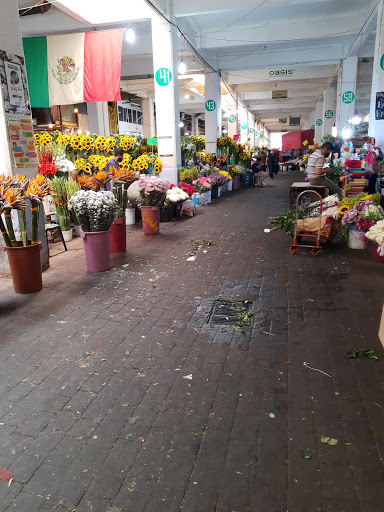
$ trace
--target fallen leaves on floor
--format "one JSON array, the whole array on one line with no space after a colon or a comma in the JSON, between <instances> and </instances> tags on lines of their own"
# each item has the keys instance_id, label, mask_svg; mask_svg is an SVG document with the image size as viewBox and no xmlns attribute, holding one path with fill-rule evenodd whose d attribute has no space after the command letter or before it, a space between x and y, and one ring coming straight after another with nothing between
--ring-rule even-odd
<instances>
[{"instance_id":1,"label":"fallen leaves on floor","mask_svg":"<svg viewBox=\"0 0 384 512\"><path fill-rule=\"evenodd\" d=\"M338 440L334 438L331 438L327 436L321 436L321 442L325 444L327 444L331 446L334 446L338 444Z\"/></svg>"},{"instance_id":2,"label":"fallen leaves on floor","mask_svg":"<svg viewBox=\"0 0 384 512\"><path fill-rule=\"evenodd\" d=\"M303 459L312 459L312 455L310 450L308 449L301 449L301 454Z\"/></svg>"},{"instance_id":3,"label":"fallen leaves on floor","mask_svg":"<svg viewBox=\"0 0 384 512\"><path fill-rule=\"evenodd\" d=\"M371 349L354 349L356 350L352 350L348 351L347 356L349 358L367 358L374 359L378 360L379 359L375 351Z\"/></svg>"}]
</instances>

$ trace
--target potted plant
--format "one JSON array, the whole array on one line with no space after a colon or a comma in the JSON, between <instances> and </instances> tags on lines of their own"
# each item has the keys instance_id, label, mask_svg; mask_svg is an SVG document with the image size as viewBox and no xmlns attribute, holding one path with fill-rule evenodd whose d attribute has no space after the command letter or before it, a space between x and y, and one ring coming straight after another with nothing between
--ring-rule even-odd
<instances>
[{"instance_id":1,"label":"potted plant","mask_svg":"<svg viewBox=\"0 0 384 512\"><path fill-rule=\"evenodd\" d=\"M71 198L71 202L81 226L81 237L83 238L86 261L88 271L93 272L102 272L110 269L110 230L117 212L117 202L112 192L108 191L101 191L97 192L89 190L85 191L81 190Z\"/></svg>"},{"instance_id":2,"label":"potted plant","mask_svg":"<svg viewBox=\"0 0 384 512\"><path fill-rule=\"evenodd\" d=\"M60 225L65 242L68 242L72 240L72 231L70 227L70 215L68 205L68 199L66 185L67 179L63 178L54 178L51 183L52 195L51 193L52 198L56 211L59 227Z\"/></svg>"},{"instance_id":3,"label":"potted plant","mask_svg":"<svg viewBox=\"0 0 384 512\"><path fill-rule=\"evenodd\" d=\"M151 235L159 233L160 213L160 206L163 205L167 190L170 188L170 183L168 180L156 177L155 176L141 175L139 179L139 186L141 198L141 206L143 229L144 234Z\"/></svg>"},{"instance_id":4,"label":"potted plant","mask_svg":"<svg viewBox=\"0 0 384 512\"><path fill-rule=\"evenodd\" d=\"M24 176L8 177L0 176L0 227L4 241L12 278L15 293L23 294L36 292L42 290L42 272L40 256L41 244L38 238L38 223L40 211L40 205L44 197L50 194L50 183L43 175L27 181ZM18 210L20 226L22 234L22 240L17 242L13 227L11 211ZM31 202L31 217L32 223L31 240L28 239L26 217L26 199ZM1 218L4 213L5 224Z\"/></svg>"},{"instance_id":5,"label":"potted plant","mask_svg":"<svg viewBox=\"0 0 384 512\"><path fill-rule=\"evenodd\" d=\"M200 176L199 172L197 168L198 167L193 167L190 169L186 169L182 167L179 172L179 175L180 181L190 184L195 180L199 178Z\"/></svg>"},{"instance_id":6,"label":"potted plant","mask_svg":"<svg viewBox=\"0 0 384 512\"><path fill-rule=\"evenodd\" d=\"M180 218L181 213L182 205L185 200L189 198L189 194L182 189L182 188L171 185L170 189L167 190L165 201L165 205L166 205L172 208L173 218Z\"/></svg>"}]
</instances>

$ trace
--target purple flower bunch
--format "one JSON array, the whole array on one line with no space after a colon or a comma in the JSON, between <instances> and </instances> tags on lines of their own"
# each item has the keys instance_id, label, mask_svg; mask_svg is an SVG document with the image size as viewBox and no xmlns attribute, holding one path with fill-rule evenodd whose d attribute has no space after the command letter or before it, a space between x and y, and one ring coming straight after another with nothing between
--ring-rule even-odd
<instances>
[{"instance_id":1,"label":"purple flower bunch","mask_svg":"<svg viewBox=\"0 0 384 512\"><path fill-rule=\"evenodd\" d=\"M209 181L210 181L212 186L216 185L220 186L224 185L227 181L227 178L221 174L219 173L213 173L209 175Z\"/></svg>"},{"instance_id":2,"label":"purple flower bunch","mask_svg":"<svg viewBox=\"0 0 384 512\"><path fill-rule=\"evenodd\" d=\"M342 222L343 226L353 225L365 216L366 212L368 206L373 205L373 202L369 200L366 200L356 204L352 207L343 215Z\"/></svg>"},{"instance_id":3,"label":"purple flower bunch","mask_svg":"<svg viewBox=\"0 0 384 512\"><path fill-rule=\"evenodd\" d=\"M141 206L161 206L164 202L165 197L167 192L171 185L171 184L168 180L156 177L157 176L141 175L139 181L139 187L141 198Z\"/></svg>"}]
</instances>

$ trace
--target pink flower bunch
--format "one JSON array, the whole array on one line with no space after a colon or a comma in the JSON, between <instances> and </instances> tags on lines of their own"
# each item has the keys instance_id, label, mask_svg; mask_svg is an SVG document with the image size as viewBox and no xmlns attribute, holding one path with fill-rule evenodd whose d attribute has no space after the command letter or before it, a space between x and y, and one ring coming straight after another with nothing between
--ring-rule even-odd
<instances>
[{"instance_id":1,"label":"pink flower bunch","mask_svg":"<svg viewBox=\"0 0 384 512\"><path fill-rule=\"evenodd\" d=\"M165 198L167 192L170 188L171 184L168 180L156 177L157 176L141 175L139 181L139 187L141 199L141 206L163 206Z\"/></svg>"},{"instance_id":2,"label":"pink flower bunch","mask_svg":"<svg viewBox=\"0 0 384 512\"><path fill-rule=\"evenodd\" d=\"M200 177L199 179L193 181L192 183L195 187L198 192L200 193L204 193L210 190L211 190L211 184L208 178L204 177Z\"/></svg>"},{"instance_id":3,"label":"pink flower bunch","mask_svg":"<svg viewBox=\"0 0 384 512\"><path fill-rule=\"evenodd\" d=\"M213 173L209 175L209 180L212 186L215 185L221 186L225 184L228 180L222 174L218 173Z\"/></svg>"},{"instance_id":4,"label":"pink flower bunch","mask_svg":"<svg viewBox=\"0 0 384 512\"><path fill-rule=\"evenodd\" d=\"M368 231L375 223L375 221L368 219L359 218L356 222L355 225L356 229L364 231Z\"/></svg>"},{"instance_id":5,"label":"pink flower bunch","mask_svg":"<svg viewBox=\"0 0 384 512\"><path fill-rule=\"evenodd\" d=\"M342 226L354 225L359 230L368 231L382 215L370 200L366 200L359 203L357 203L344 214L342 220Z\"/></svg>"}]
</instances>

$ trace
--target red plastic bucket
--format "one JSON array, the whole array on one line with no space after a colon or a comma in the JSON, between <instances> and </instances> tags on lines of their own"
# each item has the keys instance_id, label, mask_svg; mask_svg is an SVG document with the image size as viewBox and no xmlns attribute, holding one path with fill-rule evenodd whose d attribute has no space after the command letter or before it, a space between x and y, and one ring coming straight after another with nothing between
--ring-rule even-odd
<instances>
[{"instance_id":1,"label":"red plastic bucket","mask_svg":"<svg viewBox=\"0 0 384 512\"><path fill-rule=\"evenodd\" d=\"M123 218L119 218L115 219L113 224L110 229L110 253L113 254L119 253L126 252L126 221L125 217Z\"/></svg>"},{"instance_id":2,"label":"red plastic bucket","mask_svg":"<svg viewBox=\"0 0 384 512\"><path fill-rule=\"evenodd\" d=\"M375 243L371 243L371 255L372 261L377 262L384 263L384 256L380 256L377 251L378 247L379 246Z\"/></svg>"},{"instance_id":3,"label":"red plastic bucket","mask_svg":"<svg viewBox=\"0 0 384 512\"><path fill-rule=\"evenodd\" d=\"M22 242L18 242L19 247L3 247L7 254L15 293L21 294L34 293L40 291L42 288L42 274L40 254L42 247L41 243L34 245L23 246Z\"/></svg>"},{"instance_id":4,"label":"red plastic bucket","mask_svg":"<svg viewBox=\"0 0 384 512\"><path fill-rule=\"evenodd\" d=\"M110 261L110 231L94 232L81 232L81 236L83 240L86 260L87 270L91 272L101 272L109 270L111 268Z\"/></svg>"},{"instance_id":5,"label":"red plastic bucket","mask_svg":"<svg viewBox=\"0 0 384 512\"><path fill-rule=\"evenodd\" d=\"M145 235L153 235L159 233L160 217L160 207L145 206L141 206L142 221L143 227L143 231Z\"/></svg>"}]
</instances>

